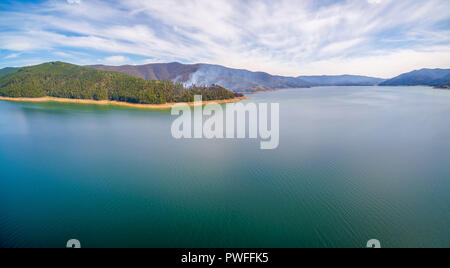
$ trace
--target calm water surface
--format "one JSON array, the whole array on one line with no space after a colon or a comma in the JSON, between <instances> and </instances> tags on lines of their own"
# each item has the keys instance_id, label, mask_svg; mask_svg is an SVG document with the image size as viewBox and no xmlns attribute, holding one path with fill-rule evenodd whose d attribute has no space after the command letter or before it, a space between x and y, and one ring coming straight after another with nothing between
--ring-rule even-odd
<instances>
[{"instance_id":1,"label":"calm water surface","mask_svg":"<svg viewBox=\"0 0 450 268\"><path fill-rule=\"evenodd\" d=\"M273 151L261 151L257 140L176 140L171 137L170 128L173 118L168 111L148 111L124 108L87 105L46 103L35 104L0 102L0 247L64 247L68 239L75 238L81 241L83 247L364 247L369 239L378 238L384 247L450 247L450 91L433 90L429 88L328 87L326 88L298 89L252 95L252 102L280 102L280 147Z\"/></svg>"}]
</instances>

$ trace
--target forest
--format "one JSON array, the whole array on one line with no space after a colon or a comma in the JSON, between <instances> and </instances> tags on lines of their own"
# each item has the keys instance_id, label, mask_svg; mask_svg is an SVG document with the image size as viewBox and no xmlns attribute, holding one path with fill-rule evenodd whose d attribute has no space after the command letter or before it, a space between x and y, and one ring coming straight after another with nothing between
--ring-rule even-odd
<instances>
[{"instance_id":1,"label":"forest","mask_svg":"<svg viewBox=\"0 0 450 268\"><path fill-rule=\"evenodd\" d=\"M22 97L30 98L47 97L78 99L106 100L142 104L161 104L179 102L192 102L195 95L202 95L204 101L213 100L220 100L231 99L242 96L229 91L224 88L217 85L213 85L206 87L193 86L188 88L184 87L183 84L166 81L147 80L116 72L108 72L61 62L53 62L29 67L20 68L15 72L0 78L0 96L17 98Z\"/></svg>"}]
</instances>

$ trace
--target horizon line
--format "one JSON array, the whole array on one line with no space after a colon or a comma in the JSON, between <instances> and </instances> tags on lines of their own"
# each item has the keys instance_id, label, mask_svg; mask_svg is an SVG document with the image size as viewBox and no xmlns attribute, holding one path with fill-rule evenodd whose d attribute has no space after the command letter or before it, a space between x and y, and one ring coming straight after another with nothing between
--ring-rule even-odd
<instances>
[{"instance_id":1,"label":"horizon line","mask_svg":"<svg viewBox=\"0 0 450 268\"><path fill-rule=\"evenodd\" d=\"M329 76L327 77L348 76L359 76L363 77L381 79L388 80L398 76L416 71L427 70L449 70L450 68L438 68L440 67L432 68L426 68L414 69L410 71L399 74L401 75L394 76L390 78L373 76L368 75L354 74L350 74L346 73L342 74L325 74L305 75L289 76L273 74L269 72L263 71L254 71L249 69L228 67L224 65L207 63L183 63L178 61L166 62L159 62L140 64L122 64L118 65L101 63L99 64L92 64L82 65L65 61L57 60L52 61L46 61L36 64L32 64L20 66L8 66L0 68L0 69L13 68L24 68L29 67L36 66L48 63L59 62L85 67L96 66L121 67L129 66L134 67L153 65L159 65L175 64L195 66L196 65L206 65L223 67L228 69L244 71L247 71L255 73L264 73L272 76L276 76L289 78L312 77Z\"/></svg>"}]
</instances>

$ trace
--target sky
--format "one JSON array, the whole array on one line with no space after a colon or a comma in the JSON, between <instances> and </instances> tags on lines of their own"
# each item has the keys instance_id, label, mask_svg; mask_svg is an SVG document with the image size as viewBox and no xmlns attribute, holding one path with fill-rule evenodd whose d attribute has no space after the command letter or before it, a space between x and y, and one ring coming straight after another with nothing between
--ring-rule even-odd
<instances>
[{"instance_id":1,"label":"sky","mask_svg":"<svg viewBox=\"0 0 450 268\"><path fill-rule=\"evenodd\" d=\"M96 64L118 65L169 62L218 64L233 68L245 69L286 76L354 74L388 78L420 68L450 68L450 0L187 0L24 0L18 1L0 0L0 67L25 66L51 61L63 61L81 65Z\"/></svg>"}]
</instances>

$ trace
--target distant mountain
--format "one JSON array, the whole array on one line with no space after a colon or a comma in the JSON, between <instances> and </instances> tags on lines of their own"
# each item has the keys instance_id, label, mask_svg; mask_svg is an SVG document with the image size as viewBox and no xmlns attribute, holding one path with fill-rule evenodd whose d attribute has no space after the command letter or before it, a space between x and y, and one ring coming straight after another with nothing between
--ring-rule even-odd
<instances>
[{"instance_id":1,"label":"distant mountain","mask_svg":"<svg viewBox=\"0 0 450 268\"><path fill-rule=\"evenodd\" d=\"M377 85L385 81L385 79L370 77L363 76L347 75L342 75L338 76L299 76L298 78L310 83L316 86L372 86Z\"/></svg>"},{"instance_id":2,"label":"distant mountain","mask_svg":"<svg viewBox=\"0 0 450 268\"><path fill-rule=\"evenodd\" d=\"M123 73L148 80L171 81L175 81L179 82L188 81L191 74L199 70L200 66L198 64L192 65L188 65L177 63L159 63L157 64L139 65L135 66L133 65L115 66L97 65L87 66L89 67L101 70L119 72Z\"/></svg>"},{"instance_id":3,"label":"distant mountain","mask_svg":"<svg viewBox=\"0 0 450 268\"><path fill-rule=\"evenodd\" d=\"M233 69L217 65L201 64L188 65L177 63L170 63L166 64L152 64L137 66L108 66L102 65L88 66L99 70L114 71L124 73L145 79L168 80L182 83L187 86L194 85L208 86L214 84L219 85L230 90L237 92L248 92L263 91L286 88L295 88L310 87L311 84L301 79L291 77L275 76L262 72L253 72L245 70Z\"/></svg>"},{"instance_id":4,"label":"distant mountain","mask_svg":"<svg viewBox=\"0 0 450 268\"><path fill-rule=\"evenodd\" d=\"M95 100L106 100L133 103L148 104L164 104L168 102L192 102L194 99L194 95L202 95L204 100L216 100L233 99L237 95L217 85L206 87L184 88L182 84L168 81L150 81L125 74L117 72L111 72L94 69L61 62L51 62L39 65L21 68L14 72L0 78L0 96L17 98L24 97L30 98L49 97Z\"/></svg>"},{"instance_id":5,"label":"distant mountain","mask_svg":"<svg viewBox=\"0 0 450 268\"><path fill-rule=\"evenodd\" d=\"M232 69L217 65L212 65L200 64L200 69L190 76L190 80L185 82L189 84L217 84L235 91L262 91L287 88L303 88L312 86L311 84L303 80L291 77L276 76L261 72L253 72L245 70Z\"/></svg>"},{"instance_id":6,"label":"distant mountain","mask_svg":"<svg viewBox=\"0 0 450 268\"><path fill-rule=\"evenodd\" d=\"M0 69L0 78L13 73L17 72L20 69L18 68L7 67L7 68Z\"/></svg>"},{"instance_id":7,"label":"distant mountain","mask_svg":"<svg viewBox=\"0 0 450 268\"><path fill-rule=\"evenodd\" d=\"M290 88L299 88L319 86L372 86L376 85L387 86L408 86L425 85L443 88L450 88L450 69L424 69L407 73L391 79L387 80L371 77L350 75L332 76L307 76L291 77L277 76L262 72L253 72L246 70L228 68L219 65L201 64L160 63L156 64L151 64L134 66L130 65L118 66L96 65L86 67L98 70L125 74L131 77L140 78L147 80L169 81L182 84L186 87L194 85L207 87L215 85L228 89L235 92L251 92ZM26 68L8 68L0 69L0 79L9 76Z\"/></svg>"},{"instance_id":8,"label":"distant mountain","mask_svg":"<svg viewBox=\"0 0 450 268\"><path fill-rule=\"evenodd\" d=\"M392 79L385 81L379 85L386 86L418 86L422 85L427 86L431 86L443 88L450 88L450 69L423 69L417 70L412 72L403 74Z\"/></svg>"},{"instance_id":9,"label":"distant mountain","mask_svg":"<svg viewBox=\"0 0 450 268\"><path fill-rule=\"evenodd\" d=\"M436 86L434 87L441 88L445 88L450 89L450 75L445 76L444 78L436 80Z\"/></svg>"}]
</instances>

